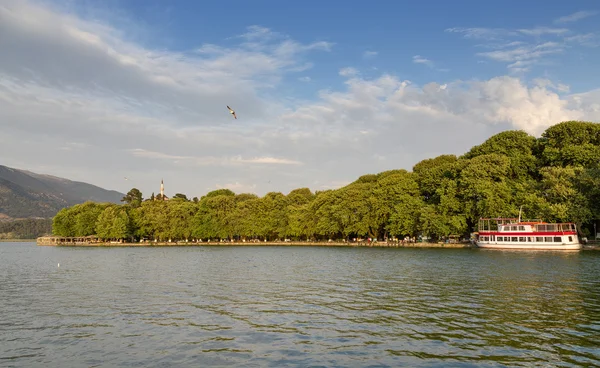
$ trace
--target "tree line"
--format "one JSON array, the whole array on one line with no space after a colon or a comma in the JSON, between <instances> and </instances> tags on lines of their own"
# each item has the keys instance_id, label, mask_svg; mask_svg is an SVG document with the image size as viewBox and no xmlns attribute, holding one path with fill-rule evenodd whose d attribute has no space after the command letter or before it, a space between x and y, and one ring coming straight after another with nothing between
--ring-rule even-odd
<instances>
[{"instance_id":1,"label":"tree line","mask_svg":"<svg viewBox=\"0 0 600 368\"><path fill-rule=\"evenodd\" d=\"M145 200L135 187L124 196L122 205L88 202L63 209L53 218L53 233L62 236L80 236L95 235L102 239L152 240L167 241L203 239L320 240L333 239L411 237L428 237L435 240L452 235L467 236L476 229L479 217L517 217L521 205L526 218L540 218L550 222L575 222L584 236L591 236L595 220L600 218L600 123L569 121L549 127L539 139L519 130L500 132L461 156L448 154L421 161L410 171L400 169L365 175L340 189L311 192L308 188L296 189L287 194L272 191L261 197L247 193L237 194L227 189L215 190L198 199L189 200L186 195L179 193L166 202L155 196Z\"/></svg>"},{"instance_id":2,"label":"tree line","mask_svg":"<svg viewBox=\"0 0 600 368\"><path fill-rule=\"evenodd\" d=\"M3 222L0 222L0 239L34 239L41 236L51 234L53 221L52 219L21 219Z\"/></svg>"}]
</instances>

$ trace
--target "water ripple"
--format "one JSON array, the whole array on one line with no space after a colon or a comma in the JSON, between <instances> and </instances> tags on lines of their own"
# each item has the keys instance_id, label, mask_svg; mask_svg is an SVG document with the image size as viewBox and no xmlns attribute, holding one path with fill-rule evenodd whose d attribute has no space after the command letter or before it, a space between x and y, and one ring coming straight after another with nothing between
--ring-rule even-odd
<instances>
[{"instance_id":1,"label":"water ripple","mask_svg":"<svg viewBox=\"0 0 600 368\"><path fill-rule=\"evenodd\" d=\"M600 254L595 251L565 254L553 252L493 252L477 250L267 247L95 248L54 248L23 244L0 243L0 366L22 367L37 366L210 366L269 367L292 366L428 366L492 367L511 366L544 366L579 367L600 365Z\"/></svg>"}]
</instances>

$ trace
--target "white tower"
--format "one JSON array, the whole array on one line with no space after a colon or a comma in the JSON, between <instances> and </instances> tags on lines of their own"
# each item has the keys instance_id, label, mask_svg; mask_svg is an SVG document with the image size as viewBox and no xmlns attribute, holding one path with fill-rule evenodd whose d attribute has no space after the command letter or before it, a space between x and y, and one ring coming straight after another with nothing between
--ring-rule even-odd
<instances>
[{"instance_id":1,"label":"white tower","mask_svg":"<svg viewBox=\"0 0 600 368\"><path fill-rule=\"evenodd\" d=\"M164 198L164 184L162 178L161 181L161 185L160 190L161 198Z\"/></svg>"}]
</instances>

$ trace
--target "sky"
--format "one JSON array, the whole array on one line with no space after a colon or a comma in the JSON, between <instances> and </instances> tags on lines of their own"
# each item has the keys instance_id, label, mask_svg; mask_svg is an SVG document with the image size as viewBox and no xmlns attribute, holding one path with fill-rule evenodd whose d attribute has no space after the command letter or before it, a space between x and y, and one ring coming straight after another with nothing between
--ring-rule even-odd
<instances>
[{"instance_id":1,"label":"sky","mask_svg":"<svg viewBox=\"0 0 600 368\"><path fill-rule=\"evenodd\" d=\"M568 120L600 121L600 3L593 1L322 1L233 0L229 1L89 0L1 0L0 5L0 161L2 165L82 181L124 193L136 186L146 197L158 192L163 179L167 197L179 193L198 198L213 190L227 188L237 193L289 192L294 189L307 187L314 191L339 188L364 175L395 169L411 170L417 162L443 154L461 154L503 130L523 130L538 138L547 127ZM227 104L236 111L237 120L228 113Z\"/></svg>"}]
</instances>

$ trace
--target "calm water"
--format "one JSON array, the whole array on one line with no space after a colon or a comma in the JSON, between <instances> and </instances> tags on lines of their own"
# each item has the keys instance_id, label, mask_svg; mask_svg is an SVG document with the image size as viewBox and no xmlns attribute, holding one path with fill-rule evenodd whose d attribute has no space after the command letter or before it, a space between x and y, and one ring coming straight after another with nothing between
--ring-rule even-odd
<instances>
[{"instance_id":1,"label":"calm water","mask_svg":"<svg viewBox=\"0 0 600 368\"><path fill-rule=\"evenodd\" d=\"M369 367L392 366L600 366L600 252L511 252L471 249L410 249L261 247L93 248L66 248L40 247L30 243L0 243L0 367L76 367L91 366L138 367L238 366L242 367L321 366Z\"/></svg>"}]
</instances>

